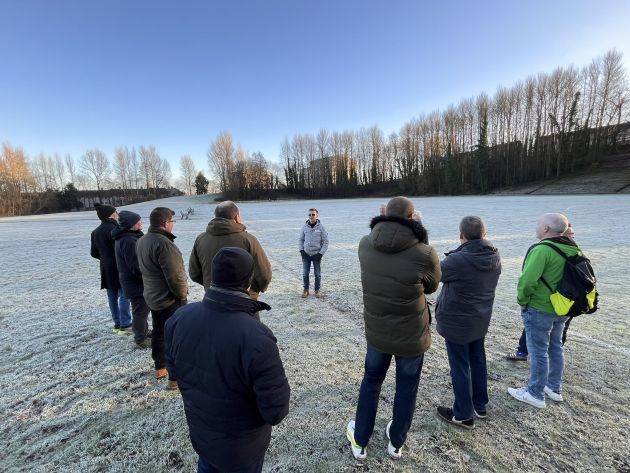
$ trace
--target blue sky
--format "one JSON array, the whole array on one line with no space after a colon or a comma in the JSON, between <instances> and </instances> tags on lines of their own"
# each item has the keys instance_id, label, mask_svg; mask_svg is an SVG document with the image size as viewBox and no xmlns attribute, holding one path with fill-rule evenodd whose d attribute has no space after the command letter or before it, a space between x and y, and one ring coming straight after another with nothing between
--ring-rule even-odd
<instances>
[{"instance_id":1,"label":"blue sky","mask_svg":"<svg viewBox=\"0 0 630 473\"><path fill-rule=\"evenodd\" d=\"M406 120L484 91L492 93L499 84L509 85L530 74L573 63L580 66L613 47L624 53L626 64L630 64L630 1L561 1L476 2L255 0L212 2L110 0L106 1L56 1L0 0L0 139L22 147L32 156L40 152L80 155L88 148L99 147L111 157L116 146L155 145L177 174L180 155L191 154L199 167L207 168L205 154L212 139L222 130L228 130L248 151L261 150L268 159L277 160L282 138L301 132L316 132L321 126L333 130L353 129L378 124L387 132L397 130Z\"/></svg>"}]
</instances>

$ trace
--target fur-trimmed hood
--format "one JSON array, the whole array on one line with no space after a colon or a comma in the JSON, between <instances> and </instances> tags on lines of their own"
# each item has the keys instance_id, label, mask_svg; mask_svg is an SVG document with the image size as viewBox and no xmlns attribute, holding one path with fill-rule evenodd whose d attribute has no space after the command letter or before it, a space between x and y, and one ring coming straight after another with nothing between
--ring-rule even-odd
<instances>
[{"instance_id":1,"label":"fur-trimmed hood","mask_svg":"<svg viewBox=\"0 0 630 473\"><path fill-rule=\"evenodd\" d=\"M369 237L375 249L382 252L389 253L397 253L411 247L419 242L421 243L428 244L428 234L421 222L417 220L390 216L377 216L370 222L371 233Z\"/></svg>"}]
</instances>

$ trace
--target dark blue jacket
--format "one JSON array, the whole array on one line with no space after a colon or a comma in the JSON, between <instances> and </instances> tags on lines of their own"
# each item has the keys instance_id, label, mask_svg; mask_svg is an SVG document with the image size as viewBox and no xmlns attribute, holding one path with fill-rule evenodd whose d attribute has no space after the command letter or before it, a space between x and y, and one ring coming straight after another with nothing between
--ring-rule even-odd
<instances>
[{"instance_id":1,"label":"dark blue jacket","mask_svg":"<svg viewBox=\"0 0 630 473\"><path fill-rule=\"evenodd\" d=\"M101 289L109 289L116 290L120 288L119 276L116 261L114 246L114 241L112 237L112 231L119 227L117 222L112 219L105 219L91 234L91 246L90 253L92 257L98 259L100 263Z\"/></svg>"},{"instance_id":2,"label":"dark blue jacket","mask_svg":"<svg viewBox=\"0 0 630 473\"><path fill-rule=\"evenodd\" d=\"M457 344L466 344L485 337L491 318L496 288L501 271L501 262L498 250L487 240L472 240L463 244L455 250L446 254L446 258L441 263L442 276L440 280L443 284L441 292L437 300L436 314L437 328L438 333L448 341Z\"/></svg>"},{"instance_id":3,"label":"dark blue jacket","mask_svg":"<svg viewBox=\"0 0 630 473\"><path fill-rule=\"evenodd\" d=\"M143 296L143 288L142 275L139 266L136 251L136 243L143 235L143 231L136 231L117 227L112 232L112 236L114 240L116 263L118 270L120 283L124 295L128 298L135 298Z\"/></svg>"},{"instance_id":4,"label":"dark blue jacket","mask_svg":"<svg viewBox=\"0 0 630 473\"><path fill-rule=\"evenodd\" d=\"M170 375L178 381L183 401L193 447L202 458L220 470L231 470L245 467L259 460L265 453L270 441L272 426L277 424L288 414L290 390L273 332L253 316L258 311L271 309L268 305L252 299L246 294L210 286L202 302L189 304L181 308L167 321L165 330L166 364Z\"/></svg>"}]
</instances>

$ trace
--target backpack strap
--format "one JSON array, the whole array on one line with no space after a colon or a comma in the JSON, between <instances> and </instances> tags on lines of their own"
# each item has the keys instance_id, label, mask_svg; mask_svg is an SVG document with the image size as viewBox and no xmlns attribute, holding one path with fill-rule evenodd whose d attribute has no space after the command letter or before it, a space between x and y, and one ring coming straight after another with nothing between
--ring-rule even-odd
<instances>
[{"instance_id":1,"label":"backpack strap","mask_svg":"<svg viewBox=\"0 0 630 473\"><path fill-rule=\"evenodd\" d=\"M550 243L544 242L545 241L541 242L534 246L542 245L551 248L557 253L562 256L565 260L568 260L568 256L561 250L556 246Z\"/></svg>"}]
</instances>

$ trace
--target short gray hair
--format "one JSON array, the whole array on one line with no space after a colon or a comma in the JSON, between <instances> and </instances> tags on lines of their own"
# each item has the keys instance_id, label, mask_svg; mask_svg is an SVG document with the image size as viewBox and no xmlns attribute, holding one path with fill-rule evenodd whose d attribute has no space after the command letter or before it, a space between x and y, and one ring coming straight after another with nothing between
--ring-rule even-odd
<instances>
[{"instance_id":1,"label":"short gray hair","mask_svg":"<svg viewBox=\"0 0 630 473\"><path fill-rule=\"evenodd\" d=\"M467 240L477 240L483 238L486 232L486 228L485 224L481 218L477 216L465 216L461 221L459 227L460 232L463 237Z\"/></svg>"},{"instance_id":2,"label":"short gray hair","mask_svg":"<svg viewBox=\"0 0 630 473\"><path fill-rule=\"evenodd\" d=\"M219 218L223 218L233 220L235 219L239 212L239 210L237 206L234 202L230 201L225 201L218 204L215 209L215 217Z\"/></svg>"},{"instance_id":3,"label":"short gray hair","mask_svg":"<svg viewBox=\"0 0 630 473\"><path fill-rule=\"evenodd\" d=\"M568 218L564 215L560 213L545 213L541 218L544 224L548 227L550 231L559 235L563 234L567 231L569 224Z\"/></svg>"}]
</instances>

